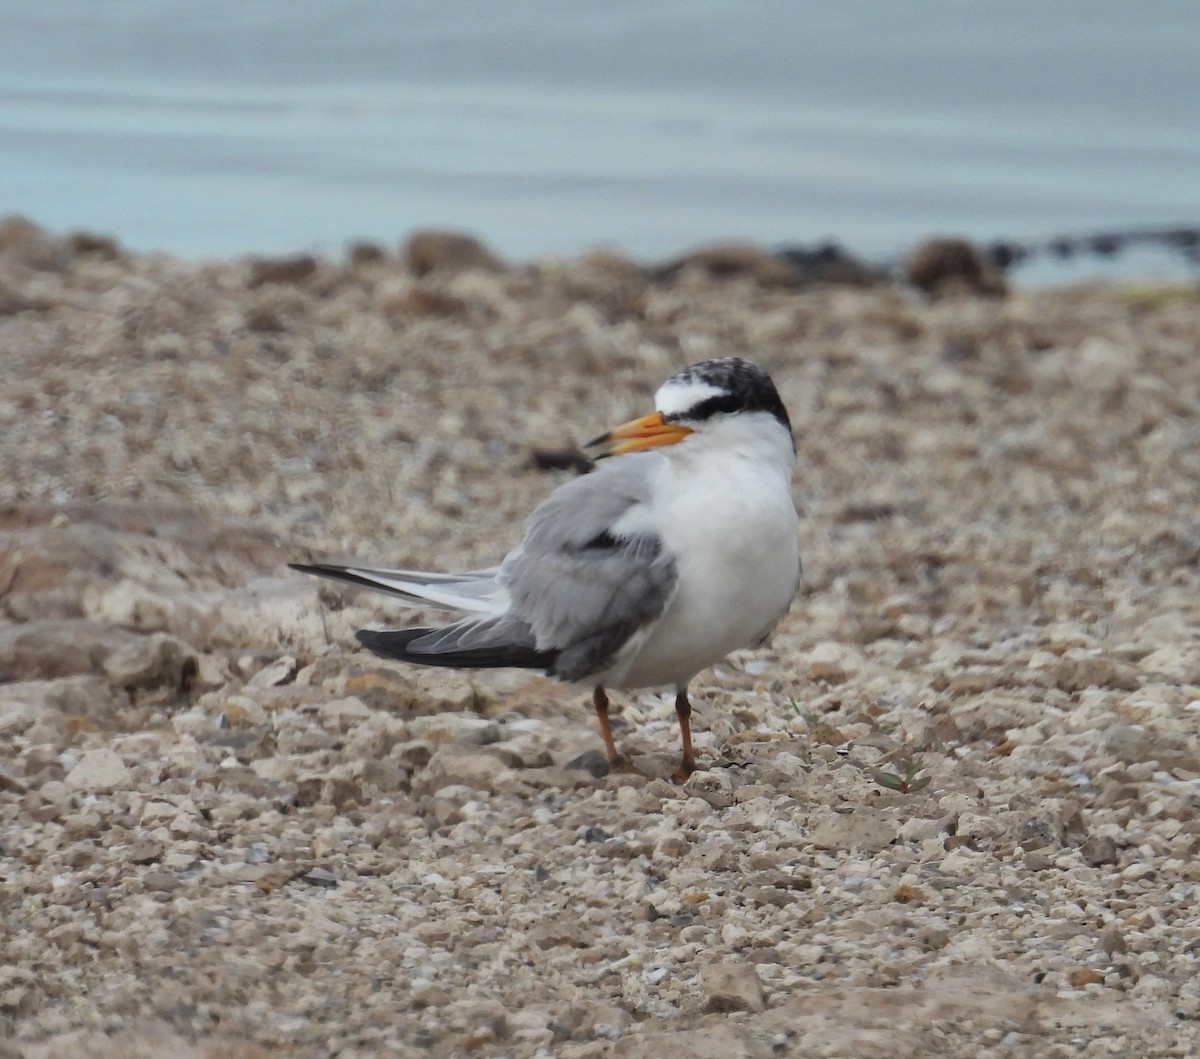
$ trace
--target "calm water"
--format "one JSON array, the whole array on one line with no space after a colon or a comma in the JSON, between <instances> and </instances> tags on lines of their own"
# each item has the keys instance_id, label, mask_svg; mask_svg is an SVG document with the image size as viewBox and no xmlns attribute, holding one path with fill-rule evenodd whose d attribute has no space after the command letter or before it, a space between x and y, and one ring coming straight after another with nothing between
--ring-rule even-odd
<instances>
[{"instance_id":1,"label":"calm water","mask_svg":"<svg viewBox=\"0 0 1200 1059\"><path fill-rule=\"evenodd\" d=\"M610 0L603 4L573 0L206 0L17 0L0 5L0 213L19 211L54 229L82 227L111 232L132 247L198 255L305 249L336 251L353 236L392 241L415 226L444 225L471 229L512 258L575 252L601 243L654 259L714 237L750 237L781 244L835 237L860 252L886 257L928 232L960 232L980 238L1021 237L1146 225L1200 223L1200 10L1194 0L1005 0L1004 4L925 0L831 3L827 0ZM1126 261L1124 271L1162 270L1169 258ZM1040 265L1029 278L1056 278L1053 268Z\"/></svg>"}]
</instances>

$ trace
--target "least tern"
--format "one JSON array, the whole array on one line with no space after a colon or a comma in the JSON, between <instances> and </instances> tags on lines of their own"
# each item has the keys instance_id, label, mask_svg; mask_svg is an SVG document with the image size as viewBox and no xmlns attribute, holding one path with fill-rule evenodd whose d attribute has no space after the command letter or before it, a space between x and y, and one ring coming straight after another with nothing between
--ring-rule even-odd
<instances>
[{"instance_id":1,"label":"least tern","mask_svg":"<svg viewBox=\"0 0 1200 1059\"><path fill-rule=\"evenodd\" d=\"M790 606L800 583L798 520L789 485L796 455L788 414L768 373L748 361L732 357L701 362L672 375L655 393L655 412L612 429L587 445L600 450L595 470L558 487L526 520L523 539L497 567L460 573L437 573L317 563L292 564L294 569L389 593L415 606L442 608L466 615L443 627L357 632L358 641L378 655L411 663L464 669L506 667L540 670L567 683L589 685L611 769L630 768L616 748L608 716L607 690L673 686L683 754L674 778L683 780L694 771L688 686L695 676L736 649L763 644Z\"/></svg>"}]
</instances>

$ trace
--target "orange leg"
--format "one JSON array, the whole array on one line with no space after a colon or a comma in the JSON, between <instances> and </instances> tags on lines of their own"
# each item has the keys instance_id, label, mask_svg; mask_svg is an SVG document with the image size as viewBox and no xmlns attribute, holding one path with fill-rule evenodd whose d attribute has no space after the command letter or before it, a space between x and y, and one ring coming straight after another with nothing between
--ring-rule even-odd
<instances>
[{"instance_id":1,"label":"orange leg","mask_svg":"<svg viewBox=\"0 0 1200 1059\"><path fill-rule=\"evenodd\" d=\"M637 772L629 762L616 748L608 715L609 701L603 687L597 686L594 691L593 702L606 752L611 772Z\"/></svg>"},{"instance_id":2,"label":"orange leg","mask_svg":"<svg viewBox=\"0 0 1200 1059\"><path fill-rule=\"evenodd\" d=\"M681 736L682 755L680 764L672 778L678 782L684 782L695 770L695 765L690 728L691 708L686 687L677 688L676 703L676 710Z\"/></svg>"}]
</instances>

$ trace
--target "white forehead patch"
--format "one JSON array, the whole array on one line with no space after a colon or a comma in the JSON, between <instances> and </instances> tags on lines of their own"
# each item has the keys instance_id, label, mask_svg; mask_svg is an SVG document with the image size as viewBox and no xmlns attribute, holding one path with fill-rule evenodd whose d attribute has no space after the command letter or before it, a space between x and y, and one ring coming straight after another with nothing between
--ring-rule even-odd
<instances>
[{"instance_id":1,"label":"white forehead patch","mask_svg":"<svg viewBox=\"0 0 1200 1059\"><path fill-rule=\"evenodd\" d=\"M669 380L658 389L655 396L655 409L665 415L680 415L689 411L708 398L725 394L726 390L697 378L690 378L679 380Z\"/></svg>"}]
</instances>

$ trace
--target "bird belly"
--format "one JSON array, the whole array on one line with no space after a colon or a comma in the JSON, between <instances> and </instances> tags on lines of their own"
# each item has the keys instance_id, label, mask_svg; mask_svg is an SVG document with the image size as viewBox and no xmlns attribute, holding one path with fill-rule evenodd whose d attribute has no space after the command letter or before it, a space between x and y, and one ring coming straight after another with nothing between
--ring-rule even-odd
<instances>
[{"instance_id":1,"label":"bird belly","mask_svg":"<svg viewBox=\"0 0 1200 1059\"><path fill-rule=\"evenodd\" d=\"M720 479L709 489L697 489L694 483L674 497L662 512L664 545L678 558L679 570L677 589L661 617L639 642L632 642L621 652L610 672L610 686L627 688L684 684L734 650L759 643L787 612L799 583L798 521L786 480L765 483L757 477L748 483Z\"/></svg>"}]
</instances>

